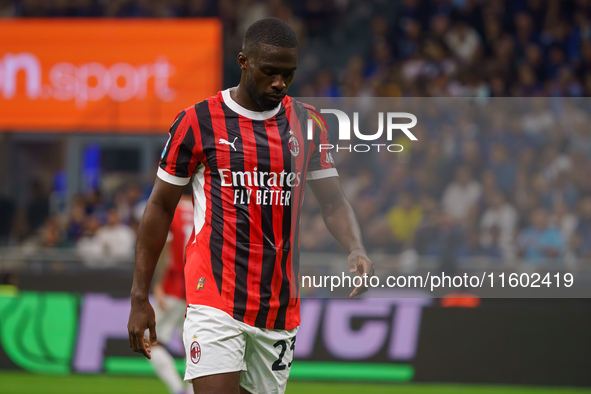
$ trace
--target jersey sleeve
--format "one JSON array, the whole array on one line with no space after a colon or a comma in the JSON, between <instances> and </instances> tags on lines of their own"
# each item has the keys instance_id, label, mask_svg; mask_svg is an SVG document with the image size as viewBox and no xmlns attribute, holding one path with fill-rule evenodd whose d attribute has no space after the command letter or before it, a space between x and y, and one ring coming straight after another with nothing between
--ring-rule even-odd
<instances>
[{"instance_id":1,"label":"jersey sleeve","mask_svg":"<svg viewBox=\"0 0 591 394\"><path fill-rule=\"evenodd\" d=\"M314 126L314 136L312 142L312 147L313 151L308 166L308 170L306 176L306 180L315 180L330 177L338 176L337 170L335 167L333 158L328 147L330 143L325 120L320 113L312 109L308 109L310 118L311 118Z\"/></svg>"},{"instance_id":2,"label":"jersey sleeve","mask_svg":"<svg viewBox=\"0 0 591 394\"><path fill-rule=\"evenodd\" d=\"M157 176L164 181L174 185L183 186L188 184L199 162L199 148L200 142L198 137L196 140L196 122L191 122L190 117L186 110L180 112L177 116L170 129L168 140L161 155Z\"/></svg>"}]
</instances>

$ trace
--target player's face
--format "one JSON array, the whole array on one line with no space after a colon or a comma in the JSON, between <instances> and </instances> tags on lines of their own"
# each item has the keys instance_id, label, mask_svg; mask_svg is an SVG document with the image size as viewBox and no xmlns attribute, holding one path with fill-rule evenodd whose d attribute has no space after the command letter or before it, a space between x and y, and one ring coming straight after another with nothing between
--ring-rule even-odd
<instances>
[{"instance_id":1,"label":"player's face","mask_svg":"<svg viewBox=\"0 0 591 394\"><path fill-rule=\"evenodd\" d=\"M258 51L252 54L248 57L246 70L245 87L249 96L263 111L272 109L277 106L287 93L287 91L293 80L297 66L297 48L285 48L264 44L260 44Z\"/></svg>"}]
</instances>

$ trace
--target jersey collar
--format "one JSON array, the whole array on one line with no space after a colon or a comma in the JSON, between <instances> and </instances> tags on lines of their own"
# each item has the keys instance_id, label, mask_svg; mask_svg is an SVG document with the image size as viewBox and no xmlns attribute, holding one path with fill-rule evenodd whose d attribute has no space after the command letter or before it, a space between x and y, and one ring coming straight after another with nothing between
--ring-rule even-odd
<instances>
[{"instance_id":1,"label":"jersey collar","mask_svg":"<svg viewBox=\"0 0 591 394\"><path fill-rule=\"evenodd\" d=\"M273 117L280 111L281 107L281 102L276 108L266 111L262 111L260 112L248 110L237 103L231 98L230 89L222 90L222 97L226 105L233 111L240 115L253 120L265 120L269 119Z\"/></svg>"}]
</instances>

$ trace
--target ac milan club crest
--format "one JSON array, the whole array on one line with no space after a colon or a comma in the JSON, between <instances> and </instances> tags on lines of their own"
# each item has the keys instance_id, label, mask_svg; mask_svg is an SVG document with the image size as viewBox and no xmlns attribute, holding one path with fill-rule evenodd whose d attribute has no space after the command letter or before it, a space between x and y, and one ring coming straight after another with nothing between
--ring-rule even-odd
<instances>
[{"instance_id":1,"label":"ac milan club crest","mask_svg":"<svg viewBox=\"0 0 591 394\"><path fill-rule=\"evenodd\" d=\"M200 346L197 341L194 341L191 346L190 350L190 354L191 360L195 365L199 362L201 355L201 351Z\"/></svg>"},{"instance_id":2,"label":"ac milan club crest","mask_svg":"<svg viewBox=\"0 0 591 394\"><path fill-rule=\"evenodd\" d=\"M297 139L294 135L291 135L290 139L289 137L289 144L288 142L290 152L294 157L298 156L300 151L300 147L299 143Z\"/></svg>"}]
</instances>

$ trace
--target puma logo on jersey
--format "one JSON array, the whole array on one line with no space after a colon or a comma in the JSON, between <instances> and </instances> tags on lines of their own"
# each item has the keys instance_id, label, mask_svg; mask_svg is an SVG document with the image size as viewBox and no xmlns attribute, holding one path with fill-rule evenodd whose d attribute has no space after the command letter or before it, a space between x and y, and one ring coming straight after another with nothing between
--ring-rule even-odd
<instances>
[{"instance_id":1,"label":"puma logo on jersey","mask_svg":"<svg viewBox=\"0 0 591 394\"><path fill-rule=\"evenodd\" d=\"M224 139L220 138L219 140L219 144L223 145L227 145L231 146L234 150L235 152L236 150L235 143L238 138L239 137L235 137L234 141L230 143L230 142Z\"/></svg>"}]
</instances>

